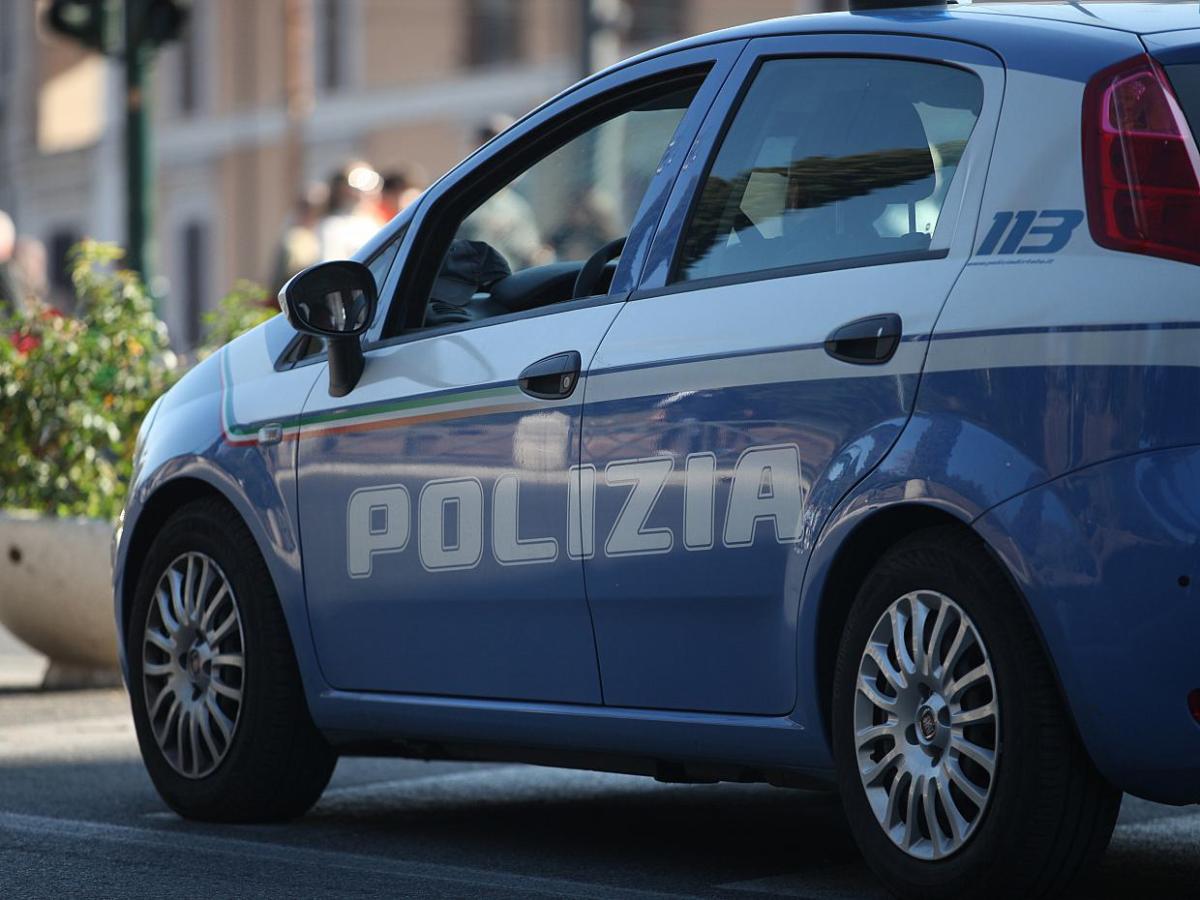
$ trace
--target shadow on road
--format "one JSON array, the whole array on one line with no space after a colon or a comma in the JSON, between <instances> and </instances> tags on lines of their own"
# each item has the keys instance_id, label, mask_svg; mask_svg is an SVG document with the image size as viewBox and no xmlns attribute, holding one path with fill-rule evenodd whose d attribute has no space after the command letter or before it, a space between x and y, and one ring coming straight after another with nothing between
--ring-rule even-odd
<instances>
[{"instance_id":1,"label":"shadow on road","mask_svg":"<svg viewBox=\"0 0 1200 900\"><path fill-rule=\"evenodd\" d=\"M432 764L386 760L343 760L326 795L307 818L283 825L231 827L186 823L165 810L142 769L119 692L53 696L4 691L0 697L0 881L26 887L12 896L44 896L72 886L67 873L43 880L50 856L70 856L75 876L140 894L161 883L163 848L196 845L202 853L172 855L180 889L158 896L187 896L188 876L208 879L215 891L274 897L325 894L462 896L466 884L490 896L563 895L643 897L647 892L732 897L752 894L816 898L885 897L853 844L836 795L739 785L699 786L661 785L648 779L507 765ZM1193 898L1200 880L1200 809L1175 810L1128 799L1112 847L1101 869L1077 894L1089 898Z\"/></svg>"}]
</instances>

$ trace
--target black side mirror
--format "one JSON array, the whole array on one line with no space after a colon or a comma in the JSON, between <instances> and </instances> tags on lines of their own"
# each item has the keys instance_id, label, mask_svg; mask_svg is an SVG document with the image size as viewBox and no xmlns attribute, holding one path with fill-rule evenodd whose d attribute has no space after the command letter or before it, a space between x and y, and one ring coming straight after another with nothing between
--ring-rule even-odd
<instances>
[{"instance_id":1,"label":"black side mirror","mask_svg":"<svg viewBox=\"0 0 1200 900\"><path fill-rule=\"evenodd\" d=\"M367 266L355 261L340 260L317 264L302 271L289 280L279 292L279 303L289 323L298 331L324 338L328 346L329 362L329 394L340 398L350 392L359 381L365 364L360 338L372 322L377 307L377 291L374 278Z\"/></svg>"}]
</instances>

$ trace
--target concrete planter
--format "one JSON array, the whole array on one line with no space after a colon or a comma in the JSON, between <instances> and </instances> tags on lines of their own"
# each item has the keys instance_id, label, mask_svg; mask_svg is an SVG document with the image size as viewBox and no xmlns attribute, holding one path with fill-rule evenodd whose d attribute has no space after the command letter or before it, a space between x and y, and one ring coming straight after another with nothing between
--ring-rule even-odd
<instances>
[{"instance_id":1,"label":"concrete planter","mask_svg":"<svg viewBox=\"0 0 1200 900\"><path fill-rule=\"evenodd\" d=\"M19 639L50 659L45 682L46 687L91 686L118 683L116 640L112 598L110 548L113 527L108 522L83 518L62 518L12 510L0 512L0 623Z\"/></svg>"}]
</instances>

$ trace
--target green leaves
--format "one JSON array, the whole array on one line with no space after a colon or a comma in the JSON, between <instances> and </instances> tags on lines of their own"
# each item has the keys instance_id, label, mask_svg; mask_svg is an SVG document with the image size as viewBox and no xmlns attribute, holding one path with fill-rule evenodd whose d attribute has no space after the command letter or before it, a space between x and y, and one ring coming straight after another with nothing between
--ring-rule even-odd
<instances>
[{"instance_id":1,"label":"green leaves","mask_svg":"<svg viewBox=\"0 0 1200 900\"><path fill-rule=\"evenodd\" d=\"M253 282L243 279L236 282L232 291L219 301L217 308L203 317L206 330L206 344L196 352L201 359L238 336L279 313L279 309L273 297L269 297L264 288Z\"/></svg>"},{"instance_id":2,"label":"green leaves","mask_svg":"<svg viewBox=\"0 0 1200 900\"><path fill-rule=\"evenodd\" d=\"M27 507L53 514L116 518L130 474L133 443L138 425L154 401L175 379L175 359L169 348L165 325L156 317L150 297L134 273L116 268L122 252L114 246L85 241L71 251L71 276L77 298L78 318L66 317L40 303L0 324L0 507Z\"/></svg>"}]
</instances>

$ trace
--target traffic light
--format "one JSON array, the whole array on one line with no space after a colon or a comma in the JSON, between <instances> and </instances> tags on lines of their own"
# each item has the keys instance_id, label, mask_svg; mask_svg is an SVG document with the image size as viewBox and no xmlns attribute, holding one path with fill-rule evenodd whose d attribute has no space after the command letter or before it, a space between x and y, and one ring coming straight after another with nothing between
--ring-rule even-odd
<instances>
[{"instance_id":1,"label":"traffic light","mask_svg":"<svg viewBox=\"0 0 1200 900\"><path fill-rule=\"evenodd\" d=\"M126 0L135 10L140 6L141 20L139 32L143 43L153 48L176 40L180 35L190 12L191 0Z\"/></svg>"},{"instance_id":2,"label":"traffic light","mask_svg":"<svg viewBox=\"0 0 1200 900\"><path fill-rule=\"evenodd\" d=\"M107 56L119 51L119 29L112 28L110 14L112 5L110 0L53 0L46 13L46 23L51 29Z\"/></svg>"},{"instance_id":3,"label":"traffic light","mask_svg":"<svg viewBox=\"0 0 1200 900\"><path fill-rule=\"evenodd\" d=\"M50 29L105 55L123 59L125 72L125 135L128 263L149 283L152 274L153 236L153 170L149 105L148 76L156 48L178 38L187 20L193 0L51 0L46 15L46 24Z\"/></svg>"},{"instance_id":4,"label":"traffic light","mask_svg":"<svg viewBox=\"0 0 1200 900\"><path fill-rule=\"evenodd\" d=\"M105 55L120 55L123 51L120 14L122 5L130 19L126 33L132 35L139 50L151 50L178 38L187 20L192 0L125 0L123 5L120 0L52 0L46 14L46 23L53 30Z\"/></svg>"}]
</instances>

